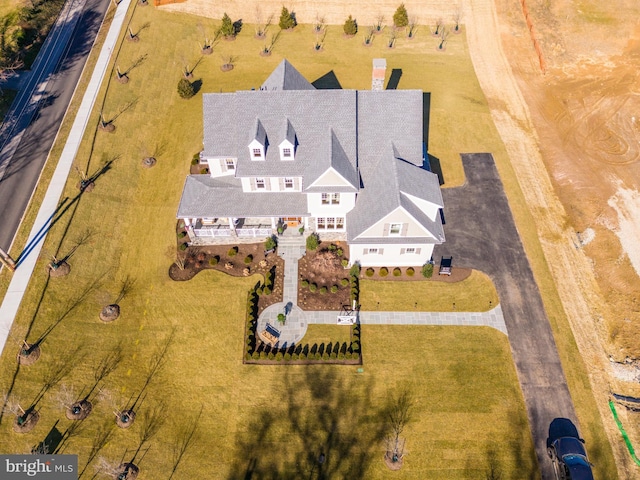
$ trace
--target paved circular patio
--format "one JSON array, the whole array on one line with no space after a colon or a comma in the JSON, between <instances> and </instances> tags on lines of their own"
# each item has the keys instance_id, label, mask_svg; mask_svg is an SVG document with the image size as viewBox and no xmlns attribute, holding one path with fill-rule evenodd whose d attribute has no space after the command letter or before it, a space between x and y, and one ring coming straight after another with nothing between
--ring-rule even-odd
<instances>
[{"instance_id":1,"label":"paved circular patio","mask_svg":"<svg viewBox=\"0 0 640 480\"><path fill-rule=\"evenodd\" d=\"M267 322L274 329L279 332L277 347L284 348L296 344L303 338L306 333L308 322L304 311L299 307L291 302L281 302L267 307L261 314L258 320L257 332L261 339L267 343L272 343L265 337L261 334L266 330ZM278 322L278 314L284 313L286 305L289 305L290 310L287 316L284 326Z\"/></svg>"}]
</instances>

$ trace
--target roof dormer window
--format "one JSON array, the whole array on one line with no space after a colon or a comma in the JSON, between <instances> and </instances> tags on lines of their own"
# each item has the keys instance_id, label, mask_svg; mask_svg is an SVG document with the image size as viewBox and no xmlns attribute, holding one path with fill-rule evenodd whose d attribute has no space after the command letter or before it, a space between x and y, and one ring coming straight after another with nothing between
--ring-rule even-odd
<instances>
[{"instance_id":1,"label":"roof dormer window","mask_svg":"<svg viewBox=\"0 0 640 480\"><path fill-rule=\"evenodd\" d=\"M251 160L258 161L264 161L266 157L266 152L268 144L268 141L265 129L259 119L256 119L255 130L254 128L253 139L248 146Z\"/></svg>"},{"instance_id":2,"label":"roof dormer window","mask_svg":"<svg viewBox=\"0 0 640 480\"><path fill-rule=\"evenodd\" d=\"M287 161L294 160L295 152L296 147L297 143L295 130L289 120L287 119L284 125L283 140L279 145L280 153L280 159L283 161Z\"/></svg>"}]
</instances>

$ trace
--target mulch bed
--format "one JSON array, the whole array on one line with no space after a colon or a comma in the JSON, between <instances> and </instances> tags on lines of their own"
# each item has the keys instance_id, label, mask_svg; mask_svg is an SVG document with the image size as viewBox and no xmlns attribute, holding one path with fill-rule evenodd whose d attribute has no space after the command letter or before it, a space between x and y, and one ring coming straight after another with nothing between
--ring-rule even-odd
<instances>
[{"instance_id":1,"label":"mulch bed","mask_svg":"<svg viewBox=\"0 0 640 480\"><path fill-rule=\"evenodd\" d=\"M41 350L39 345L32 346L31 344L27 344L22 348L21 348L17 356L17 360L20 365L24 365L26 366L31 365L36 362L39 358L41 354ZM28 354L24 353L28 351Z\"/></svg>"},{"instance_id":2,"label":"mulch bed","mask_svg":"<svg viewBox=\"0 0 640 480\"><path fill-rule=\"evenodd\" d=\"M362 268L360 277L361 279L385 281L434 281L450 283L455 283L467 279L471 274L473 269L453 267L451 275L439 275L438 270L439 266L435 264L433 275L430 279L424 278L421 272L422 266L417 266L413 267L415 272L413 276L409 276L406 272L408 267L399 267L401 271L401 276L394 276L394 267L388 267L388 274L384 277L380 276L380 267L364 267ZM371 276L366 275L369 268L373 268L374 274Z\"/></svg>"},{"instance_id":3,"label":"mulch bed","mask_svg":"<svg viewBox=\"0 0 640 480\"><path fill-rule=\"evenodd\" d=\"M66 417L70 420L82 420L86 418L90 414L92 410L92 404L87 400L82 400L75 403L66 409Z\"/></svg>"},{"instance_id":4,"label":"mulch bed","mask_svg":"<svg viewBox=\"0 0 640 480\"><path fill-rule=\"evenodd\" d=\"M134 423L136 416L135 411L129 409L120 413L116 418L116 425L121 428L125 429L130 427Z\"/></svg>"},{"instance_id":5,"label":"mulch bed","mask_svg":"<svg viewBox=\"0 0 640 480\"><path fill-rule=\"evenodd\" d=\"M264 256L264 243L227 245L189 246L186 251L180 253L186 261L182 271L174 262L169 269L169 276L176 281L184 281L189 280L203 270L217 270L232 276L240 277L257 274L265 276L268 271L275 267L274 286L270 295L261 295L258 306L260 311L273 304L282 301L284 281L284 260L274 252ZM237 255L228 255L233 247L238 247ZM245 264L245 258L252 257L250 264ZM182 243L186 241L187 237L178 241Z\"/></svg>"},{"instance_id":6,"label":"mulch bed","mask_svg":"<svg viewBox=\"0 0 640 480\"><path fill-rule=\"evenodd\" d=\"M13 430L17 433L26 433L30 431L35 427L39 420L40 416L38 412L34 410L28 410L25 416L16 416L13 425ZM24 420L20 424L19 419L24 418Z\"/></svg>"},{"instance_id":7,"label":"mulch bed","mask_svg":"<svg viewBox=\"0 0 640 480\"><path fill-rule=\"evenodd\" d=\"M111 304L104 307L101 311L99 315L100 320L104 322L110 322L116 320L120 315L120 309L119 305L115 304Z\"/></svg>"},{"instance_id":8,"label":"mulch bed","mask_svg":"<svg viewBox=\"0 0 640 480\"><path fill-rule=\"evenodd\" d=\"M349 248L346 242L333 242L332 244L343 251L343 255L339 256L336 251L328 251L329 244L322 243L316 251L307 251L306 255L298 261L298 304L304 310L340 310L342 306L350 304L350 287L348 283L345 287L341 283L342 279L349 279L349 268L342 267L341 260L348 257ZM314 292L310 292L309 287L303 287L301 281L306 280L311 284L316 284L318 289ZM332 294L330 290L333 285L337 285L339 290ZM327 288L327 292L323 294L319 292L323 286Z\"/></svg>"}]
</instances>

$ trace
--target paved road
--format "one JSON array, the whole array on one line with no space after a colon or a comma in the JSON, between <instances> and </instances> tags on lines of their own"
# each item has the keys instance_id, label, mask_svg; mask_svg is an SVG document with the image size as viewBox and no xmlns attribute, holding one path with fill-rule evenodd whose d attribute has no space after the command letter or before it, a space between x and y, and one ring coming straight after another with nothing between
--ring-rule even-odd
<instances>
[{"instance_id":1,"label":"paved road","mask_svg":"<svg viewBox=\"0 0 640 480\"><path fill-rule=\"evenodd\" d=\"M436 247L434 254L436 261L442 255L454 255L454 265L482 270L491 277L498 291L518 376L525 401L541 473L543 479L554 479L551 463L546 455L546 442L550 422L557 417L569 418L577 425L576 416L547 316L544 310L541 297L518 233L492 156L488 154L470 154L462 156L467 182L462 188L443 189L446 223L445 227L446 243Z\"/></svg>"},{"instance_id":2,"label":"paved road","mask_svg":"<svg viewBox=\"0 0 640 480\"><path fill-rule=\"evenodd\" d=\"M23 87L14 105L15 116L7 116L0 138L0 222L0 248L9 249L40 176L43 167L78 81L87 57L93 45L95 37L109 5L109 0L70 0L60 16L60 27L52 31L29 75L22 83Z\"/></svg>"}]
</instances>

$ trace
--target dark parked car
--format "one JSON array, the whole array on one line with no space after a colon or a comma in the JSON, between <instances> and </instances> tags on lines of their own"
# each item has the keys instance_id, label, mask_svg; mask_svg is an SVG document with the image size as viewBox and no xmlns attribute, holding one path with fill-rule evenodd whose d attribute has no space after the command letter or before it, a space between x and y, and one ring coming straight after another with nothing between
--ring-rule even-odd
<instances>
[{"instance_id":1,"label":"dark parked car","mask_svg":"<svg viewBox=\"0 0 640 480\"><path fill-rule=\"evenodd\" d=\"M584 445L584 441L580 438L576 427L569 419L561 418L554 419L549 428L549 437L547 441L548 453L553 464L555 473L557 480L594 480L594 478Z\"/></svg>"}]
</instances>

